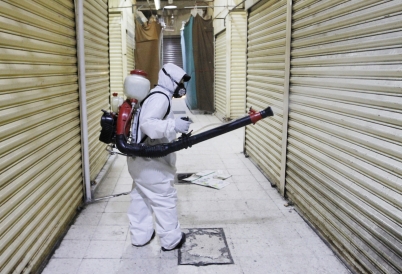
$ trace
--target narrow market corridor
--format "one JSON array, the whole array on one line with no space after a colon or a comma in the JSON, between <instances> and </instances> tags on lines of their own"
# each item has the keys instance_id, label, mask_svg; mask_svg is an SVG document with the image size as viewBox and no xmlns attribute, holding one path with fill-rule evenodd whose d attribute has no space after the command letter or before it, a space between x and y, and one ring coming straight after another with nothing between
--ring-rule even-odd
<instances>
[{"instance_id":1,"label":"narrow market corridor","mask_svg":"<svg viewBox=\"0 0 402 274\"><path fill-rule=\"evenodd\" d=\"M179 220L184 233L190 229L222 229L233 263L225 264L212 264L200 266L178 264L178 251L166 252L161 251L158 236L147 246L138 248L131 245L126 213L130 197L126 195L107 199L87 205L78 215L42 273L47 274L78 273L82 274L97 273L219 273L265 273L339 273L351 273L309 226L268 181L255 165L243 155L244 129L238 129L177 153L177 173L193 173L205 170L223 170L232 176L224 181L230 182L222 190L189 183L177 183ZM119 155L95 193L95 198L130 191L132 186L132 181L127 170L126 158ZM191 114L186 107L183 99L174 99L173 108L176 117L189 116L193 123L190 128L195 131L211 124L222 124L214 115ZM201 249L209 250L210 246L200 246Z\"/></svg>"}]
</instances>

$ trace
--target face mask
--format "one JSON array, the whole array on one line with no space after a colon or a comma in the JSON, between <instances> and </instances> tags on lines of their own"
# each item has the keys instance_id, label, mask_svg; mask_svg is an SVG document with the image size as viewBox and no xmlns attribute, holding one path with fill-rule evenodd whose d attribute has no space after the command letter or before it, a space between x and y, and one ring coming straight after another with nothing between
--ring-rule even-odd
<instances>
[{"instance_id":1,"label":"face mask","mask_svg":"<svg viewBox=\"0 0 402 274\"><path fill-rule=\"evenodd\" d=\"M185 89L184 83L180 82L181 83L178 83L176 88L173 94L173 97L176 98L180 98L185 95L186 95L186 87Z\"/></svg>"},{"instance_id":2,"label":"face mask","mask_svg":"<svg viewBox=\"0 0 402 274\"><path fill-rule=\"evenodd\" d=\"M177 85L176 89L174 90L173 97L176 98L180 98L185 95L186 95L186 89L183 82L183 78L180 82L181 83L176 82L170 75L170 73L169 75L163 67L162 70L165 74L166 75Z\"/></svg>"}]
</instances>

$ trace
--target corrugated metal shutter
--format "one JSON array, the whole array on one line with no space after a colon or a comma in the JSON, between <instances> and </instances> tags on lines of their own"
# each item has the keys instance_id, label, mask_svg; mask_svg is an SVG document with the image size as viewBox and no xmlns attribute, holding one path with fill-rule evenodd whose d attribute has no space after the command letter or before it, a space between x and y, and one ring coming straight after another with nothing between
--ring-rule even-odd
<instances>
[{"instance_id":1,"label":"corrugated metal shutter","mask_svg":"<svg viewBox=\"0 0 402 274\"><path fill-rule=\"evenodd\" d=\"M169 63L173 63L182 68L183 68L182 54L181 45L181 37L164 36L163 39L163 64Z\"/></svg>"},{"instance_id":2,"label":"corrugated metal shutter","mask_svg":"<svg viewBox=\"0 0 402 274\"><path fill-rule=\"evenodd\" d=\"M251 10L249 14L248 25L247 68L247 89L246 98L247 108L252 107L257 110L271 106L275 115L269 119L265 119L255 125L246 127L246 142L245 151L252 159L263 171L270 180L271 184L279 185L281 164L282 137L283 115L283 107L285 56L286 20L286 0L280 1L263 1Z\"/></svg>"},{"instance_id":3,"label":"corrugated metal shutter","mask_svg":"<svg viewBox=\"0 0 402 274\"><path fill-rule=\"evenodd\" d=\"M109 39L110 45L110 85L111 93L117 93L121 96L123 96L123 85L124 81L123 68L123 61L122 40L121 25L122 15L119 11L118 13L109 13L109 22L110 26L109 27L110 35Z\"/></svg>"},{"instance_id":4,"label":"corrugated metal shutter","mask_svg":"<svg viewBox=\"0 0 402 274\"><path fill-rule=\"evenodd\" d=\"M86 77L87 106L88 122L89 149L90 177L91 180L95 179L99 172L106 162L108 155L105 149L105 144L99 141L101 109L109 109L109 58L108 54L109 50L108 23L108 9L107 4L100 0L94 0L92 1L84 1L84 39L85 55Z\"/></svg>"},{"instance_id":5,"label":"corrugated metal shutter","mask_svg":"<svg viewBox=\"0 0 402 274\"><path fill-rule=\"evenodd\" d=\"M230 84L230 118L234 119L245 116L246 111L246 65L247 59L246 55L247 47L247 12L234 12L230 14L230 22L228 22L228 29L230 29Z\"/></svg>"},{"instance_id":6,"label":"corrugated metal shutter","mask_svg":"<svg viewBox=\"0 0 402 274\"><path fill-rule=\"evenodd\" d=\"M402 42L402 1L375 1L371 0L351 1L339 1L327 0L314 2L298 1L294 4L293 19L290 104L286 186L287 194L342 257L359 272L378 273L402 273L402 97L401 80Z\"/></svg>"},{"instance_id":7,"label":"corrugated metal shutter","mask_svg":"<svg viewBox=\"0 0 402 274\"><path fill-rule=\"evenodd\" d=\"M216 36L215 45L215 105L215 109L218 116L224 118L228 118L229 115L226 110L227 94L226 94L228 90L226 85L227 83L227 57L226 30Z\"/></svg>"},{"instance_id":8,"label":"corrugated metal shutter","mask_svg":"<svg viewBox=\"0 0 402 274\"><path fill-rule=\"evenodd\" d=\"M74 7L72 1L55 2L39 1L0 1L0 117L0 217L0 273L30 273L36 271L72 218L78 205L82 203L83 193L81 162L80 129Z\"/></svg>"},{"instance_id":9,"label":"corrugated metal shutter","mask_svg":"<svg viewBox=\"0 0 402 274\"><path fill-rule=\"evenodd\" d=\"M134 34L132 31L128 30L126 30L126 34L127 52L127 73L130 73L130 71L135 69L134 47Z\"/></svg>"}]
</instances>

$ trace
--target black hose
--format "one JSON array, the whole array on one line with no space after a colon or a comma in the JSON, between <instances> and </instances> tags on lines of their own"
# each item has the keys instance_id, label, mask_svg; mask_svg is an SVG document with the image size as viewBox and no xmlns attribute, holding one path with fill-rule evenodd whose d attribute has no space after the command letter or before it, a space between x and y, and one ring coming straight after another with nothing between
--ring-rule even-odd
<instances>
[{"instance_id":1,"label":"black hose","mask_svg":"<svg viewBox=\"0 0 402 274\"><path fill-rule=\"evenodd\" d=\"M163 157L171 153L191 146L204 141L218 136L223 134L253 123L251 116L245 116L245 117L238 119L234 121L196 135L188 137L182 137L178 140L171 143L167 143L159 144L152 146L148 146L144 144L128 144L123 134L116 136L116 146L119 151L130 156L153 158ZM273 116L272 109L269 107L259 112L261 119L265 118L269 116Z\"/></svg>"}]
</instances>

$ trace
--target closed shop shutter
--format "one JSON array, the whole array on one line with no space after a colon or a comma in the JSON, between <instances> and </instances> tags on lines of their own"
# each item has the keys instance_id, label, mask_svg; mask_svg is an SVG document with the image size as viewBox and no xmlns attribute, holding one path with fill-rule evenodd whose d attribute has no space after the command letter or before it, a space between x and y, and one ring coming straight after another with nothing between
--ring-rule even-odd
<instances>
[{"instance_id":1,"label":"closed shop shutter","mask_svg":"<svg viewBox=\"0 0 402 274\"><path fill-rule=\"evenodd\" d=\"M269 119L265 119L255 125L246 127L246 142L245 151L251 158L262 170L269 179L272 184L279 185L281 164L283 112L284 77L285 71L285 53L286 23L286 0L280 1L263 1L257 6L252 8L249 14L248 25L247 68L247 83L246 103L247 109L251 107L258 111L270 105L274 113L273 117Z\"/></svg>"},{"instance_id":2,"label":"closed shop shutter","mask_svg":"<svg viewBox=\"0 0 402 274\"><path fill-rule=\"evenodd\" d=\"M109 39L108 32L108 8L106 2L99 0L92 1L84 1L84 37L85 57L86 79L87 104L88 124L89 148L90 176L91 181L95 178L107 160L108 154L105 148L105 144L99 141L101 109L108 109L110 93L109 88L109 59L108 55L109 49L108 43Z\"/></svg>"},{"instance_id":3,"label":"closed shop shutter","mask_svg":"<svg viewBox=\"0 0 402 274\"><path fill-rule=\"evenodd\" d=\"M0 117L0 217L0 273L34 273L52 248L74 215L77 207L83 201L82 164L81 160L79 98L77 70L74 5L72 1L36 1L0 1Z\"/></svg>"},{"instance_id":4,"label":"closed shop shutter","mask_svg":"<svg viewBox=\"0 0 402 274\"><path fill-rule=\"evenodd\" d=\"M183 68L182 54L180 37L164 36L163 39L163 64L170 63L176 64L178 66L182 68Z\"/></svg>"},{"instance_id":5,"label":"closed shop shutter","mask_svg":"<svg viewBox=\"0 0 402 274\"><path fill-rule=\"evenodd\" d=\"M127 30L126 29L126 34L127 52L127 73L130 73L130 71L135 69L134 49L134 35L133 31ZM132 30L134 29L133 27Z\"/></svg>"},{"instance_id":6,"label":"closed shop shutter","mask_svg":"<svg viewBox=\"0 0 402 274\"><path fill-rule=\"evenodd\" d=\"M230 28L230 75L229 77L230 81L229 85L230 89L230 118L234 119L245 116L246 110L246 63L247 59L246 55L247 47L247 12L234 12L230 14L230 22L228 22L228 31Z\"/></svg>"},{"instance_id":7,"label":"closed shop shutter","mask_svg":"<svg viewBox=\"0 0 402 274\"><path fill-rule=\"evenodd\" d=\"M121 96L123 96L123 85L124 81L123 70L123 60L122 37L121 27L122 21L122 15L119 11L118 13L109 13L109 28L110 34L109 38L110 46L109 52L110 56L110 85L111 93L117 93Z\"/></svg>"},{"instance_id":8,"label":"closed shop shutter","mask_svg":"<svg viewBox=\"0 0 402 274\"><path fill-rule=\"evenodd\" d=\"M228 118L229 114L228 114L226 109L227 95L228 90L227 87L227 59L226 30L216 36L215 45L215 106L215 110L218 116L224 118Z\"/></svg>"},{"instance_id":9,"label":"closed shop shutter","mask_svg":"<svg viewBox=\"0 0 402 274\"><path fill-rule=\"evenodd\" d=\"M295 1L293 9L293 20L289 126L286 184L287 195L342 257L359 272L376 273L402 273L402 92L401 72L402 50L402 1L380 1L376 0L344 1L313 1Z\"/></svg>"}]
</instances>

